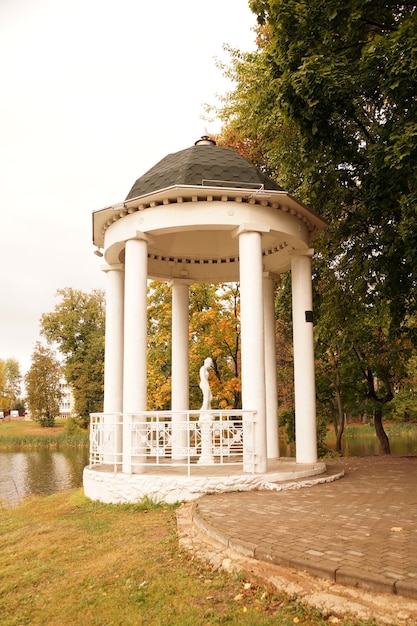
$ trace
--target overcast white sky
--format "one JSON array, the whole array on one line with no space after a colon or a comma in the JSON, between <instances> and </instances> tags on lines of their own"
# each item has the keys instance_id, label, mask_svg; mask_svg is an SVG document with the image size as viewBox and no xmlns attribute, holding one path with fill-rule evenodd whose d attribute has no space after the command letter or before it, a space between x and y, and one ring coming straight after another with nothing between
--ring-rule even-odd
<instances>
[{"instance_id":1,"label":"overcast white sky","mask_svg":"<svg viewBox=\"0 0 417 626\"><path fill-rule=\"evenodd\" d=\"M222 46L227 43L242 50L253 50L255 18L244 0L163 0L153 3L148 0L0 0L0 219L0 359L15 358L20 362L22 374L29 368L34 345L39 337L40 314L52 311L59 301L56 296L57 289L69 287L86 291L104 287L104 275L100 270L101 260L93 254L91 228L93 211L123 200L136 179L167 154L190 147L201 135L206 126L209 132L219 131L218 123L208 124L202 119L205 103L216 103L216 95L226 92L231 87L216 67L215 58L229 59Z\"/></svg>"}]
</instances>

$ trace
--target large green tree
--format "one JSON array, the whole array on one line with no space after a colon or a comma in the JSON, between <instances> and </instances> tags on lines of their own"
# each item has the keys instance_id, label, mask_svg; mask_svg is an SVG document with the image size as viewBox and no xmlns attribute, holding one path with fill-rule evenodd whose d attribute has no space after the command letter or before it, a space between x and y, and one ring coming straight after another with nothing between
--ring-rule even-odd
<instances>
[{"instance_id":1,"label":"large green tree","mask_svg":"<svg viewBox=\"0 0 417 626\"><path fill-rule=\"evenodd\" d=\"M56 306L53 312L42 315L41 320L41 334L50 342L55 344L64 358L64 372L67 382L73 390L75 405L75 412L86 426L89 422L89 413L102 411L103 405L105 313L103 291L97 290L87 293L66 287L56 293L62 299Z\"/></svg>"},{"instance_id":2,"label":"large green tree","mask_svg":"<svg viewBox=\"0 0 417 626\"><path fill-rule=\"evenodd\" d=\"M230 140L245 154L329 221L327 232L316 242L315 279L316 334L321 343L324 368L332 377L332 386L339 416L343 416L342 399L356 396L340 377L347 376L350 388L355 387L358 405L364 401L373 404L376 428L383 449L388 453L389 447L382 425L382 408L390 402L407 357L403 348L403 363L395 346L409 346L414 339L414 330L408 319L416 307L416 258L417 102L416 93L417 51L416 4L367 0L349 0L341 5L340 1L252 0L250 4L260 23L257 52L247 54L231 50L231 64L227 71L235 83L235 89L225 96L220 114L225 124L220 140ZM383 369L380 348L396 367Z\"/></svg>"},{"instance_id":3,"label":"large green tree","mask_svg":"<svg viewBox=\"0 0 417 626\"><path fill-rule=\"evenodd\" d=\"M331 221L332 240L336 245L332 251L335 257L341 243L345 271L352 271L352 290L358 271L366 286L369 299L384 297L390 302L391 312L398 325L402 322L405 313L416 309L417 251L417 21L417 3L373 0L348 0L342 4L337 0L313 0L308 2L297 0L251 0L260 21L268 24L270 35L267 50L269 70L273 76L277 107L283 118L294 124L299 134L302 165L310 184L309 203Z\"/></svg>"},{"instance_id":4,"label":"large green tree","mask_svg":"<svg viewBox=\"0 0 417 626\"><path fill-rule=\"evenodd\" d=\"M31 366L25 377L25 381L27 393L27 401L30 414L32 419L44 427L50 427L55 425L55 419L59 414L59 404L61 397L61 392L60 381L62 374L62 367L54 351L50 346L46 346L37 341L32 356L32 361Z\"/></svg>"}]
</instances>

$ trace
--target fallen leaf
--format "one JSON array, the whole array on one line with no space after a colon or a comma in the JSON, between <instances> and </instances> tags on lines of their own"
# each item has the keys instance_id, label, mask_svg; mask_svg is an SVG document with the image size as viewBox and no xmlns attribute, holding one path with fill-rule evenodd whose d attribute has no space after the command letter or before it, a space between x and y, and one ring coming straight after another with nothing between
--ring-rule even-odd
<instances>
[{"instance_id":1,"label":"fallen leaf","mask_svg":"<svg viewBox=\"0 0 417 626\"><path fill-rule=\"evenodd\" d=\"M401 527L393 527L389 530L391 530L391 532L399 532L403 531L403 528Z\"/></svg>"},{"instance_id":2,"label":"fallen leaf","mask_svg":"<svg viewBox=\"0 0 417 626\"><path fill-rule=\"evenodd\" d=\"M246 582L245 584L244 582L244 589L247 590L251 588L251 584L250 582Z\"/></svg>"},{"instance_id":3,"label":"fallen leaf","mask_svg":"<svg viewBox=\"0 0 417 626\"><path fill-rule=\"evenodd\" d=\"M239 593L241 594L237 594L233 599L234 601L238 601L242 599L243 598L243 594Z\"/></svg>"}]
</instances>

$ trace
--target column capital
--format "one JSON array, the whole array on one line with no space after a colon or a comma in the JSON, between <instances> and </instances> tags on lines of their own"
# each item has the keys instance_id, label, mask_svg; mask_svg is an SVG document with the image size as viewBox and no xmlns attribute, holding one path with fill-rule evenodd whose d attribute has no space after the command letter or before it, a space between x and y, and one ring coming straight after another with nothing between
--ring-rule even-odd
<instances>
[{"instance_id":1,"label":"column capital","mask_svg":"<svg viewBox=\"0 0 417 626\"><path fill-rule=\"evenodd\" d=\"M120 264L109 264L100 266L101 271L105 272L114 271L124 271L125 267L124 264L118 263Z\"/></svg>"},{"instance_id":2,"label":"column capital","mask_svg":"<svg viewBox=\"0 0 417 626\"><path fill-rule=\"evenodd\" d=\"M181 285L188 286L193 285L195 281L191 279L181 278L173 278L168 281L167 282L168 286L171 288L176 285Z\"/></svg>"},{"instance_id":3,"label":"column capital","mask_svg":"<svg viewBox=\"0 0 417 626\"><path fill-rule=\"evenodd\" d=\"M232 237L237 237L243 233L247 233L254 232L262 234L263 233L267 233L271 231L270 227L264 224L247 223L243 223L236 228L232 233Z\"/></svg>"},{"instance_id":4,"label":"column capital","mask_svg":"<svg viewBox=\"0 0 417 626\"><path fill-rule=\"evenodd\" d=\"M125 240L125 244L129 241L143 241L149 244L151 244L154 242L154 238L146 233L142 231L137 230L136 229L135 234L133 234Z\"/></svg>"},{"instance_id":5,"label":"column capital","mask_svg":"<svg viewBox=\"0 0 417 626\"><path fill-rule=\"evenodd\" d=\"M314 249L310 248L305 248L307 249L297 249L289 250L288 253L290 257L299 257L303 256L311 258L314 254Z\"/></svg>"},{"instance_id":6,"label":"column capital","mask_svg":"<svg viewBox=\"0 0 417 626\"><path fill-rule=\"evenodd\" d=\"M280 275L277 273L269 271L263 271L263 278L265 279L278 280Z\"/></svg>"}]
</instances>

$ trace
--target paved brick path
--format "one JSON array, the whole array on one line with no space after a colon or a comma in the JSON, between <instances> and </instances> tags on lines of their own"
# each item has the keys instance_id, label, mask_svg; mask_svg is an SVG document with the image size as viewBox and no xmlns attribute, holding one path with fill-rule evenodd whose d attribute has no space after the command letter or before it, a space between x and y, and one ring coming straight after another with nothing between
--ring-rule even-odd
<instances>
[{"instance_id":1,"label":"paved brick path","mask_svg":"<svg viewBox=\"0 0 417 626\"><path fill-rule=\"evenodd\" d=\"M334 473L344 469L346 476L333 482L287 491L255 491L203 496L194 506L194 520L213 538L241 553L259 560L306 571L313 575L332 580L340 584L417 599L417 456L402 457L373 457L336 459L326 463L329 471Z\"/></svg>"}]
</instances>

